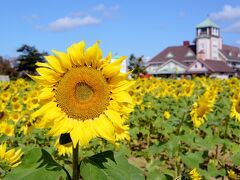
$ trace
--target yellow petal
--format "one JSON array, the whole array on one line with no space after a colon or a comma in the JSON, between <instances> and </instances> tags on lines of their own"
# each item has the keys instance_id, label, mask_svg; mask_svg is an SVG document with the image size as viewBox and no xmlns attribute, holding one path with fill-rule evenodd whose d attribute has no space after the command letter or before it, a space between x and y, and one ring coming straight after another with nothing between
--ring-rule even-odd
<instances>
[{"instance_id":1,"label":"yellow petal","mask_svg":"<svg viewBox=\"0 0 240 180\"><path fill-rule=\"evenodd\" d=\"M110 64L103 66L103 70L102 70L104 75L106 78L110 78L114 76L115 76L120 73L120 69L122 68L121 64L126 58L126 56L123 56L121 57Z\"/></svg>"},{"instance_id":2,"label":"yellow petal","mask_svg":"<svg viewBox=\"0 0 240 180\"><path fill-rule=\"evenodd\" d=\"M50 102L44 105L38 110L33 113L32 113L31 117L33 118L37 118L36 117L44 115L46 111L52 108L53 107L57 106L58 105L54 102Z\"/></svg>"},{"instance_id":3,"label":"yellow petal","mask_svg":"<svg viewBox=\"0 0 240 180\"><path fill-rule=\"evenodd\" d=\"M36 71L44 78L51 82L56 82L60 80L61 75L57 73L53 70L46 68L37 68Z\"/></svg>"},{"instance_id":4,"label":"yellow petal","mask_svg":"<svg viewBox=\"0 0 240 180\"><path fill-rule=\"evenodd\" d=\"M66 116L63 118L59 118L59 121L55 121L54 125L51 128L51 129L48 134L50 135L57 136L64 133L69 133L73 128L71 119L70 119Z\"/></svg>"},{"instance_id":5,"label":"yellow petal","mask_svg":"<svg viewBox=\"0 0 240 180\"><path fill-rule=\"evenodd\" d=\"M82 41L81 42L74 44L67 49L67 53L70 57L73 64L78 65L84 65L84 61L85 57L84 53L85 47L85 43L86 42Z\"/></svg>"},{"instance_id":6,"label":"yellow petal","mask_svg":"<svg viewBox=\"0 0 240 180\"><path fill-rule=\"evenodd\" d=\"M123 123L123 120L118 112L110 109L106 110L104 112L109 119L114 123L120 125Z\"/></svg>"},{"instance_id":7,"label":"yellow petal","mask_svg":"<svg viewBox=\"0 0 240 180\"><path fill-rule=\"evenodd\" d=\"M40 62L36 62L38 63L34 64L40 67L44 67L52 69L52 68L49 64Z\"/></svg>"},{"instance_id":8,"label":"yellow petal","mask_svg":"<svg viewBox=\"0 0 240 180\"><path fill-rule=\"evenodd\" d=\"M44 88L40 91L42 91L39 96L38 98L41 99L48 99L53 98L55 94L52 88Z\"/></svg>"},{"instance_id":9,"label":"yellow petal","mask_svg":"<svg viewBox=\"0 0 240 180\"><path fill-rule=\"evenodd\" d=\"M120 73L116 76L112 77L109 81L110 84L113 85L117 84L121 81L127 79L127 78L130 74L132 72L128 72L126 73Z\"/></svg>"},{"instance_id":10,"label":"yellow petal","mask_svg":"<svg viewBox=\"0 0 240 180\"><path fill-rule=\"evenodd\" d=\"M107 55L108 56L100 60L100 62L99 67L102 68L103 68L109 64L112 58L112 53L111 52Z\"/></svg>"},{"instance_id":11,"label":"yellow petal","mask_svg":"<svg viewBox=\"0 0 240 180\"><path fill-rule=\"evenodd\" d=\"M16 162L20 160L20 159L23 154L21 150L22 149L20 149L16 151L12 157L10 157L9 162L10 160L11 164L15 164Z\"/></svg>"},{"instance_id":12,"label":"yellow petal","mask_svg":"<svg viewBox=\"0 0 240 180\"><path fill-rule=\"evenodd\" d=\"M73 125L74 127L70 133L70 136L73 143L73 147L76 148L76 146L79 140L79 131L81 131L81 128L80 130L78 124L77 120L73 120Z\"/></svg>"},{"instance_id":13,"label":"yellow petal","mask_svg":"<svg viewBox=\"0 0 240 180\"><path fill-rule=\"evenodd\" d=\"M120 72L121 66L119 66L107 65L107 66L102 69L104 70L102 70L104 75L106 78L110 78L116 75Z\"/></svg>"},{"instance_id":14,"label":"yellow petal","mask_svg":"<svg viewBox=\"0 0 240 180\"><path fill-rule=\"evenodd\" d=\"M5 155L6 159L10 159L10 157L12 157L14 155L15 151L15 149L12 149L6 152L6 157Z\"/></svg>"},{"instance_id":15,"label":"yellow petal","mask_svg":"<svg viewBox=\"0 0 240 180\"><path fill-rule=\"evenodd\" d=\"M72 64L69 56L66 54L62 52L56 50L52 50L52 52L58 56L60 61L61 61L62 66L66 69L71 69L72 68Z\"/></svg>"},{"instance_id":16,"label":"yellow petal","mask_svg":"<svg viewBox=\"0 0 240 180\"><path fill-rule=\"evenodd\" d=\"M28 76L39 84L45 86L51 86L55 84L55 82L52 82L45 79L44 77L40 76L33 76L28 74Z\"/></svg>"},{"instance_id":17,"label":"yellow petal","mask_svg":"<svg viewBox=\"0 0 240 180\"><path fill-rule=\"evenodd\" d=\"M113 87L111 91L113 93L118 93L118 92L127 90L136 82L132 81L122 80L124 81L121 81L115 85L113 86L111 87Z\"/></svg>"},{"instance_id":18,"label":"yellow petal","mask_svg":"<svg viewBox=\"0 0 240 180\"><path fill-rule=\"evenodd\" d=\"M6 143L4 143L0 145L0 157L2 160L5 156L6 150Z\"/></svg>"},{"instance_id":19,"label":"yellow petal","mask_svg":"<svg viewBox=\"0 0 240 180\"><path fill-rule=\"evenodd\" d=\"M102 52L100 48L99 47L99 42L98 40L95 44L87 49L85 54L86 60L85 58L86 62L87 67L88 66L93 66L91 67L95 68L97 67L99 62L102 57Z\"/></svg>"},{"instance_id":20,"label":"yellow petal","mask_svg":"<svg viewBox=\"0 0 240 180\"><path fill-rule=\"evenodd\" d=\"M71 132L70 133L71 138L73 143L73 145L75 148L78 142L80 146L84 146L88 144L90 140L96 136L92 128L93 128L93 121L91 120L85 120L84 122L82 121L77 120L73 120L73 128Z\"/></svg>"},{"instance_id":21,"label":"yellow petal","mask_svg":"<svg viewBox=\"0 0 240 180\"><path fill-rule=\"evenodd\" d=\"M112 94L111 97L118 102L123 102L132 103L132 99L130 95L129 96L128 92L124 91L122 91L115 94Z\"/></svg>"},{"instance_id":22,"label":"yellow petal","mask_svg":"<svg viewBox=\"0 0 240 180\"><path fill-rule=\"evenodd\" d=\"M111 121L109 120L108 119L105 115L100 115L100 117L93 120L94 122L93 126L99 137L101 137L111 142L114 142L115 140L115 138L114 133L115 129Z\"/></svg>"},{"instance_id":23,"label":"yellow petal","mask_svg":"<svg viewBox=\"0 0 240 180\"><path fill-rule=\"evenodd\" d=\"M57 72L59 73L63 73L67 70L61 65L60 59L55 56L44 56L44 57L52 68Z\"/></svg>"}]
</instances>

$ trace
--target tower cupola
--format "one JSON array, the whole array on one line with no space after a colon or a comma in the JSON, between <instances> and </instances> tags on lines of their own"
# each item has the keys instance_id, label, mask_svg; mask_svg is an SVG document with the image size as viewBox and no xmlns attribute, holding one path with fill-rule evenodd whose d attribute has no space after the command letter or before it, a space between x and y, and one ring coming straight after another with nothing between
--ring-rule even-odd
<instances>
[{"instance_id":1,"label":"tower cupola","mask_svg":"<svg viewBox=\"0 0 240 180\"><path fill-rule=\"evenodd\" d=\"M218 25L208 18L196 26L196 44L197 56L199 56L200 57L203 53L207 60L208 59L219 60L219 50L223 49L222 48L222 39L220 36L220 29Z\"/></svg>"},{"instance_id":2,"label":"tower cupola","mask_svg":"<svg viewBox=\"0 0 240 180\"><path fill-rule=\"evenodd\" d=\"M211 36L220 37L220 29L213 21L208 18L201 23L196 26L197 32L197 37L209 37Z\"/></svg>"}]
</instances>

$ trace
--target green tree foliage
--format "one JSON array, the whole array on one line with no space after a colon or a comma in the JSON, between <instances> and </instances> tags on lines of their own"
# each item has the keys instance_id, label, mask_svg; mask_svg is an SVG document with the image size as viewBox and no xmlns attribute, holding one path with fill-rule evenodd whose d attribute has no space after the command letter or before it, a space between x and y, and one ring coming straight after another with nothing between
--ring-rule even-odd
<instances>
[{"instance_id":1,"label":"green tree foliage","mask_svg":"<svg viewBox=\"0 0 240 180\"><path fill-rule=\"evenodd\" d=\"M12 77L13 76L17 76L17 73L14 67L12 67L10 61L6 59L4 59L4 58L0 56L0 75L8 75Z\"/></svg>"},{"instance_id":2,"label":"green tree foliage","mask_svg":"<svg viewBox=\"0 0 240 180\"><path fill-rule=\"evenodd\" d=\"M17 48L17 52L21 53L17 59L18 64L17 69L23 76L27 74L25 73L34 74L35 74L35 70L36 68L35 63L38 62L44 62L44 56L48 55L48 53L43 51L44 52L39 52L34 46L30 46L25 44L18 49Z\"/></svg>"},{"instance_id":3,"label":"green tree foliage","mask_svg":"<svg viewBox=\"0 0 240 180\"><path fill-rule=\"evenodd\" d=\"M131 54L129 58L129 62L128 69L132 71L132 76L133 78L137 78L140 74L146 74L146 67L144 66L143 57L144 56L139 57L135 57L135 55Z\"/></svg>"}]
</instances>

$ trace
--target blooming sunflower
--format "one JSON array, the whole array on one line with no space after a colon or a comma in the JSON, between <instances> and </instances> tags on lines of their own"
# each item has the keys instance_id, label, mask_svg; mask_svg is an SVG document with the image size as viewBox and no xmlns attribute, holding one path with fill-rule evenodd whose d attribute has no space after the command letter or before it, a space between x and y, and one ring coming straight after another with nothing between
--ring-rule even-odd
<instances>
[{"instance_id":1,"label":"blooming sunflower","mask_svg":"<svg viewBox=\"0 0 240 180\"><path fill-rule=\"evenodd\" d=\"M235 99L234 97L232 100L232 105L231 110L230 117L234 118L239 121L240 121L240 96Z\"/></svg>"},{"instance_id":2,"label":"blooming sunflower","mask_svg":"<svg viewBox=\"0 0 240 180\"><path fill-rule=\"evenodd\" d=\"M39 97L44 104L40 109L33 114L33 118L37 118L39 123L35 126L41 128L50 127L49 135L57 136L65 133L69 133L75 148L78 142L80 146L87 145L92 138L97 137L101 137L111 142L115 142L115 127L123 125L126 118L132 108L132 101L130 96L127 91L134 82L125 80L130 73L120 73L121 64L126 57L122 57L111 63L111 53L106 57L102 59L102 52L97 42L92 46L85 50L85 44L82 40L81 42L74 44L67 49L67 53L60 52L55 50L51 51L56 55L48 56L44 56L48 63L36 63L40 67L36 69L40 76L29 76L34 80L44 87Z\"/></svg>"},{"instance_id":3,"label":"blooming sunflower","mask_svg":"<svg viewBox=\"0 0 240 180\"><path fill-rule=\"evenodd\" d=\"M189 177L190 175L191 180L201 180L202 179L197 171L197 169L195 168L193 169L189 172Z\"/></svg>"},{"instance_id":4,"label":"blooming sunflower","mask_svg":"<svg viewBox=\"0 0 240 180\"><path fill-rule=\"evenodd\" d=\"M163 115L166 120L168 120L170 117L171 116L169 111L164 111Z\"/></svg>"},{"instance_id":5,"label":"blooming sunflower","mask_svg":"<svg viewBox=\"0 0 240 180\"><path fill-rule=\"evenodd\" d=\"M237 176L235 172L231 169L227 171L228 173L228 177L232 180L236 180L237 178Z\"/></svg>"},{"instance_id":6,"label":"blooming sunflower","mask_svg":"<svg viewBox=\"0 0 240 180\"><path fill-rule=\"evenodd\" d=\"M215 102L215 100L217 97L218 90L207 90L203 95L199 97L197 101L193 103L191 113L190 111L191 118L193 122L194 127L198 128L205 122L207 114L213 111L213 107Z\"/></svg>"},{"instance_id":7,"label":"blooming sunflower","mask_svg":"<svg viewBox=\"0 0 240 180\"><path fill-rule=\"evenodd\" d=\"M9 124L6 122L2 122L0 125L0 133L4 134L8 136L13 136L14 134L14 125Z\"/></svg>"},{"instance_id":8,"label":"blooming sunflower","mask_svg":"<svg viewBox=\"0 0 240 180\"><path fill-rule=\"evenodd\" d=\"M7 152L6 147L6 143L2 143L4 144L0 144L0 163L2 163L6 164L12 168L17 166L22 162L20 161L22 154L23 156L23 153L20 148L19 150L18 148L17 152L15 149L8 150Z\"/></svg>"}]
</instances>

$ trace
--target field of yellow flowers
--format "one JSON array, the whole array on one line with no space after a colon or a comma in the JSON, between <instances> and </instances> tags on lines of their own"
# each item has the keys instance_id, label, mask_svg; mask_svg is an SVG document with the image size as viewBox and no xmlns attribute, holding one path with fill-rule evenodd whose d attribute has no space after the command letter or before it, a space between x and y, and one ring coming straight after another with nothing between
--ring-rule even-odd
<instances>
[{"instance_id":1,"label":"field of yellow flowers","mask_svg":"<svg viewBox=\"0 0 240 180\"><path fill-rule=\"evenodd\" d=\"M129 129L130 139L127 132L122 133L121 138L129 140L127 141L115 144L108 144L105 140L99 139L95 139L91 141L90 145L80 151L82 156L113 149L126 154L130 163L139 168L144 177L149 180L188 179L220 179L224 177L231 179L240 179L240 102L240 80L236 78L226 79L226 80L202 78L197 77L192 80L182 79L178 80L150 78L151 79L137 79L133 86L129 90L129 94L133 97L134 110L128 118L129 127L125 126L125 130ZM35 160L38 153L31 150L37 147L42 147L53 155L54 159L50 157L52 164L56 163L55 160L66 165L64 168L69 169L68 163L72 152L72 147L63 146L59 144L59 139L48 135L48 129L38 129L36 125L38 120L31 115L42 105L39 99L41 87L32 81L27 81L23 79L19 79L15 81L0 83L0 178L12 179L11 173L20 166L26 168ZM58 174L64 174L64 170L59 170ZM138 176L132 176L132 179L138 179ZM54 173L51 177L55 177Z\"/></svg>"}]
</instances>

